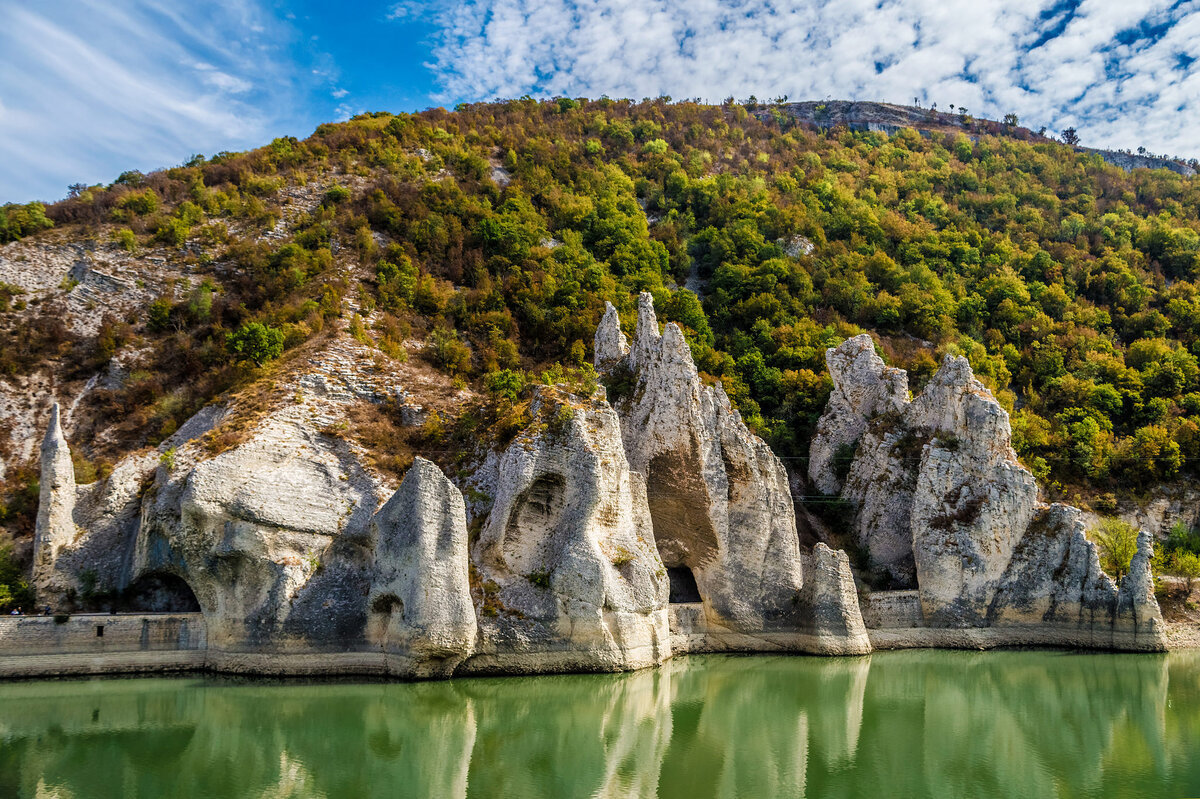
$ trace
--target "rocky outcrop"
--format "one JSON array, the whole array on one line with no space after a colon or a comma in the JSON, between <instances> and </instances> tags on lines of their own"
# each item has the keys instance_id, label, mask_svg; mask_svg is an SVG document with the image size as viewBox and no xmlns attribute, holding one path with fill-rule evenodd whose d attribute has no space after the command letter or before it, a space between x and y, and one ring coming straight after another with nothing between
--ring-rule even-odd
<instances>
[{"instance_id":1,"label":"rocky outcrop","mask_svg":"<svg viewBox=\"0 0 1200 799\"><path fill-rule=\"evenodd\" d=\"M257 669L264 656L313 651L351 651L362 647L367 616L365 599L370 586L372 559L369 527L377 505L376 486L344 444L307 426L296 408L287 408L268 417L244 444L192 465L176 464L175 469L160 467L143 507L134 560L136 574L167 573L183 578L195 593L207 621L210 649L226 654L230 669Z\"/></svg>"},{"instance_id":2,"label":"rocky outcrop","mask_svg":"<svg viewBox=\"0 0 1200 799\"><path fill-rule=\"evenodd\" d=\"M594 337L594 363L597 369L609 366L625 357L629 350L628 338L621 330L617 309L609 302L605 302L606 309Z\"/></svg>"},{"instance_id":3,"label":"rocky outcrop","mask_svg":"<svg viewBox=\"0 0 1200 799\"><path fill-rule=\"evenodd\" d=\"M374 560L369 607L372 613L370 637L378 641L389 657L389 672L425 677L449 677L460 662L473 652L476 634L476 620L470 592L468 538L464 501L461 493L431 461L417 457L397 490L371 522L371 537L374 542Z\"/></svg>"},{"instance_id":4,"label":"rocky outcrop","mask_svg":"<svg viewBox=\"0 0 1200 799\"><path fill-rule=\"evenodd\" d=\"M41 468L39 506L36 522L34 543L33 586L40 596L64 588L60 580L55 579L55 564L60 550L76 541L76 529L73 516L76 502L76 486L71 455L61 426L59 405L55 403L51 411L50 421L41 446Z\"/></svg>"},{"instance_id":5,"label":"rocky outcrop","mask_svg":"<svg viewBox=\"0 0 1200 799\"><path fill-rule=\"evenodd\" d=\"M935 628L1005 628L1011 632L993 636L995 643L1035 643L1159 650L1165 647L1161 618L1151 589L1141 586L1150 573L1127 576L1120 590L1100 569L1095 547L1086 538L1078 509L1038 504L1036 480L1016 459L1007 413L975 378L966 359L949 355L925 389L912 402L878 408L861 437L841 496L853 509L852 529L867 552L874 577L919 590L922 624ZM826 356L830 364L862 363L862 369L834 368L835 397L876 396L886 367L862 355L864 344L860 336L841 345ZM832 399L818 428L827 432L858 426L866 400L854 404ZM1148 562L1151 541L1146 535L1139 556ZM815 449L836 440L829 434ZM971 644L988 639L969 636ZM861 390L846 381L861 381Z\"/></svg>"},{"instance_id":6,"label":"rocky outcrop","mask_svg":"<svg viewBox=\"0 0 1200 799\"><path fill-rule=\"evenodd\" d=\"M827 409L820 419L811 445L808 472L810 482L824 494L837 494L843 485L835 461L840 455L848 461L871 419L882 414L901 412L908 401L907 375L903 370L887 367L875 352L873 339L867 334L861 334L826 352L826 362L834 384Z\"/></svg>"},{"instance_id":7,"label":"rocky outcrop","mask_svg":"<svg viewBox=\"0 0 1200 799\"><path fill-rule=\"evenodd\" d=\"M847 608L843 628L826 630L815 626L825 616L807 603L814 598L838 595L840 587L806 589L792 502L785 469L764 441L750 432L720 386L703 386L680 327L671 323L660 333L650 294L640 295L637 330L627 357L612 367L614 372L626 370L633 376L632 394L615 401L630 469L645 476L654 537L665 566L691 570L702 601L704 618L695 621L687 646L702 649L797 649L809 651L870 651L855 602ZM813 579L823 579L829 572L814 568Z\"/></svg>"},{"instance_id":8,"label":"rocky outcrop","mask_svg":"<svg viewBox=\"0 0 1200 799\"><path fill-rule=\"evenodd\" d=\"M577 397L553 388L538 388L532 410L535 421L509 445L493 466L494 501L475 548L480 635L476 654L465 666L473 672L614 671L658 664L671 655L667 616L668 580L654 543L642 479L628 469L616 414L602 399Z\"/></svg>"},{"instance_id":9,"label":"rocky outcrop","mask_svg":"<svg viewBox=\"0 0 1200 799\"><path fill-rule=\"evenodd\" d=\"M1080 510L1058 503L1040 509L1016 550L989 609L987 622L996 627L1026 627L1039 630L1045 643L1133 650L1161 650L1164 623L1154 593L1150 564L1153 548L1152 538L1145 531L1139 536L1137 553L1119 587L1101 568L1095 547L1086 537Z\"/></svg>"}]
</instances>

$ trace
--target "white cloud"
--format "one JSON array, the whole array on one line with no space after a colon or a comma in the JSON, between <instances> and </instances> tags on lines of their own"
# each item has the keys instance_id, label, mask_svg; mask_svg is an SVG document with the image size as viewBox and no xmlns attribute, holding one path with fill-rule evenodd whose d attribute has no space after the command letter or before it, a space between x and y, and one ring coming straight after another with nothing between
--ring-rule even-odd
<instances>
[{"instance_id":1,"label":"white cloud","mask_svg":"<svg viewBox=\"0 0 1200 799\"><path fill-rule=\"evenodd\" d=\"M821 2L768 0L472 0L451 5L401 3L391 13L399 19L419 12L438 26L433 66L443 89L441 100L488 99L522 94L633 97L668 95L707 98L789 95L792 99L845 98L965 105L975 114L997 117L1013 111L1030 125L1079 126L1086 143L1117 147L1144 145L1153 150L1200 156L1200 148L1185 122L1200 113L1200 61L1183 66L1200 55L1200 0L1118 2L1106 0L832 0ZM1118 39L1119 33L1141 26L1167 30L1159 37Z\"/></svg>"},{"instance_id":2,"label":"white cloud","mask_svg":"<svg viewBox=\"0 0 1200 799\"><path fill-rule=\"evenodd\" d=\"M0 202L63 197L68 183L109 182L124 168L152 169L180 163L193 153L260 145L291 109L296 87L290 60L279 48L290 34L252 0L221 0L201 6L156 0L109 3L66 0L52 4L6 3L0 35L0 90L9 111L0 115Z\"/></svg>"}]
</instances>

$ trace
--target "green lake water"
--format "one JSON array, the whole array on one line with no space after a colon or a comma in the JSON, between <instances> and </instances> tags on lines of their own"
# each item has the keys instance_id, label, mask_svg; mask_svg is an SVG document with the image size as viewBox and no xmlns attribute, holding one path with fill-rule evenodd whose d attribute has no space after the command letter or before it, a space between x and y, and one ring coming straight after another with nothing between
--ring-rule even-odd
<instances>
[{"instance_id":1,"label":"green lake water","mask_svg":"<svg viewBox=\"0 0 1200 799\"><path fill-rule=\"evenodd\" d=\"M714 656L680 658L664 667L632 674L463 679L435 683L283 682L197 677L20 682L0 684L0 797L74 798L109 797L521 797L885 797L1200 796L1200 653L1121 655L1016 651L976 653L923 650L849 658Z\"/></svg>"}]
</instances>

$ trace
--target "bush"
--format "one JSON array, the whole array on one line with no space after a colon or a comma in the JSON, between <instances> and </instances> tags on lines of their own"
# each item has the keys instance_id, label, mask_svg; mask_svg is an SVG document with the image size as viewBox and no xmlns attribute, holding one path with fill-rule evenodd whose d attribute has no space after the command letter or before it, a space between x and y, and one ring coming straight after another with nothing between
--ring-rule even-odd
<instances>
[{"instance_id":1,"label":"bush","mask_svg":"<svg viewBox=\"0 0 1200 799\"><path fill-rule=\"evenodd\" d=\"M1105 571L1119 580L1128 572L1131 561L1137 549L1138 532L1136 528L1120 519L1112 518L1101 519L1099 526L1091 531L1091 536L1100 550L1101 564Z\"/></svg>"},{"instance_id":2,"label":"bush","mask_svg":"<svg viewBox=\"0 0 1200 799\"><path fill-rule=\"evenodd\" d=\"M1189 596L1195 581L1200 578L1200 555L1188 551L1174 554L1169 571L1177 576L1185 579Z\"/></svg>"},{"instance_id":3,"label":"bush","mask_svg":"<svg viewBox=\"0 0 1200 799\"><path fill-rule=\"evenodd\" d=\"M126 251L132 253L136 251L137 247L137 240L136 236L132 230L128 228L123 228L113 233L113 239Z\"/></svg>"},{"instance_id":4,"label":"bush","mask_svg":"<svg viewBox=\"0 0 1200 799\"><path fill-rule=\"evenodd\" d=\"M18 204L6 204L0 208L0 243L16 240L36 232L53 226L53 222L46 217L44 204L38 202L33 202L22 205Z\"/></svg>"},{"instance_id":5,"label":"bush","mask_svg":"<svg viewBox=\"0 0 1200 799\"><path fill-rule=\"evenodd\" d=\"M280 356L283 352L284 334L280 329L264 325L259 322L250 322L243 325L227 337L227 346L230 352L252 361L259 366Z\"/></svg>"},{"instance_id":6,"label":"bush","mask_svg":"<svg viewBox=\"0 0 1200 799\"><path fill-rule=\"evenodd\" d=\"M5 543L0 546L0 613L7 613L16 608L31 609L34 603L35 597L13 556L11 544Z\"/></svg>"}]
</instances>

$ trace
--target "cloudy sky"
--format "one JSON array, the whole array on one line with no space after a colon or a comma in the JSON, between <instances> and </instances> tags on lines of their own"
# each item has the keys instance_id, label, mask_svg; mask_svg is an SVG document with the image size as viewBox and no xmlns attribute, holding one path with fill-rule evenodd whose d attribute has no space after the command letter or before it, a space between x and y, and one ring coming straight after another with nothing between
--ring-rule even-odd
<instances>
[{"instance_id":1,"label":"cloudy sky","mask_svg":"<svg viewBox=\"0 0 1200 799\"><path fill-rule=\"evenodd\" d=\"M1200 0L826 0L563 0L379 1L219 0L184 4L169 0L0 0L0 202L59 199L71 183L109 182L127 168L147 170L182 163L192 154L251 148L280 135L306 136L318 124L367 110L397 111L519 95L703 98L717 103L726 96L854 99L965 106L974 114L998 118L1011 111L1030 127L1077 128L1087 145L1137 148L1200 157Z\"/></svg>"}]
</instances>

